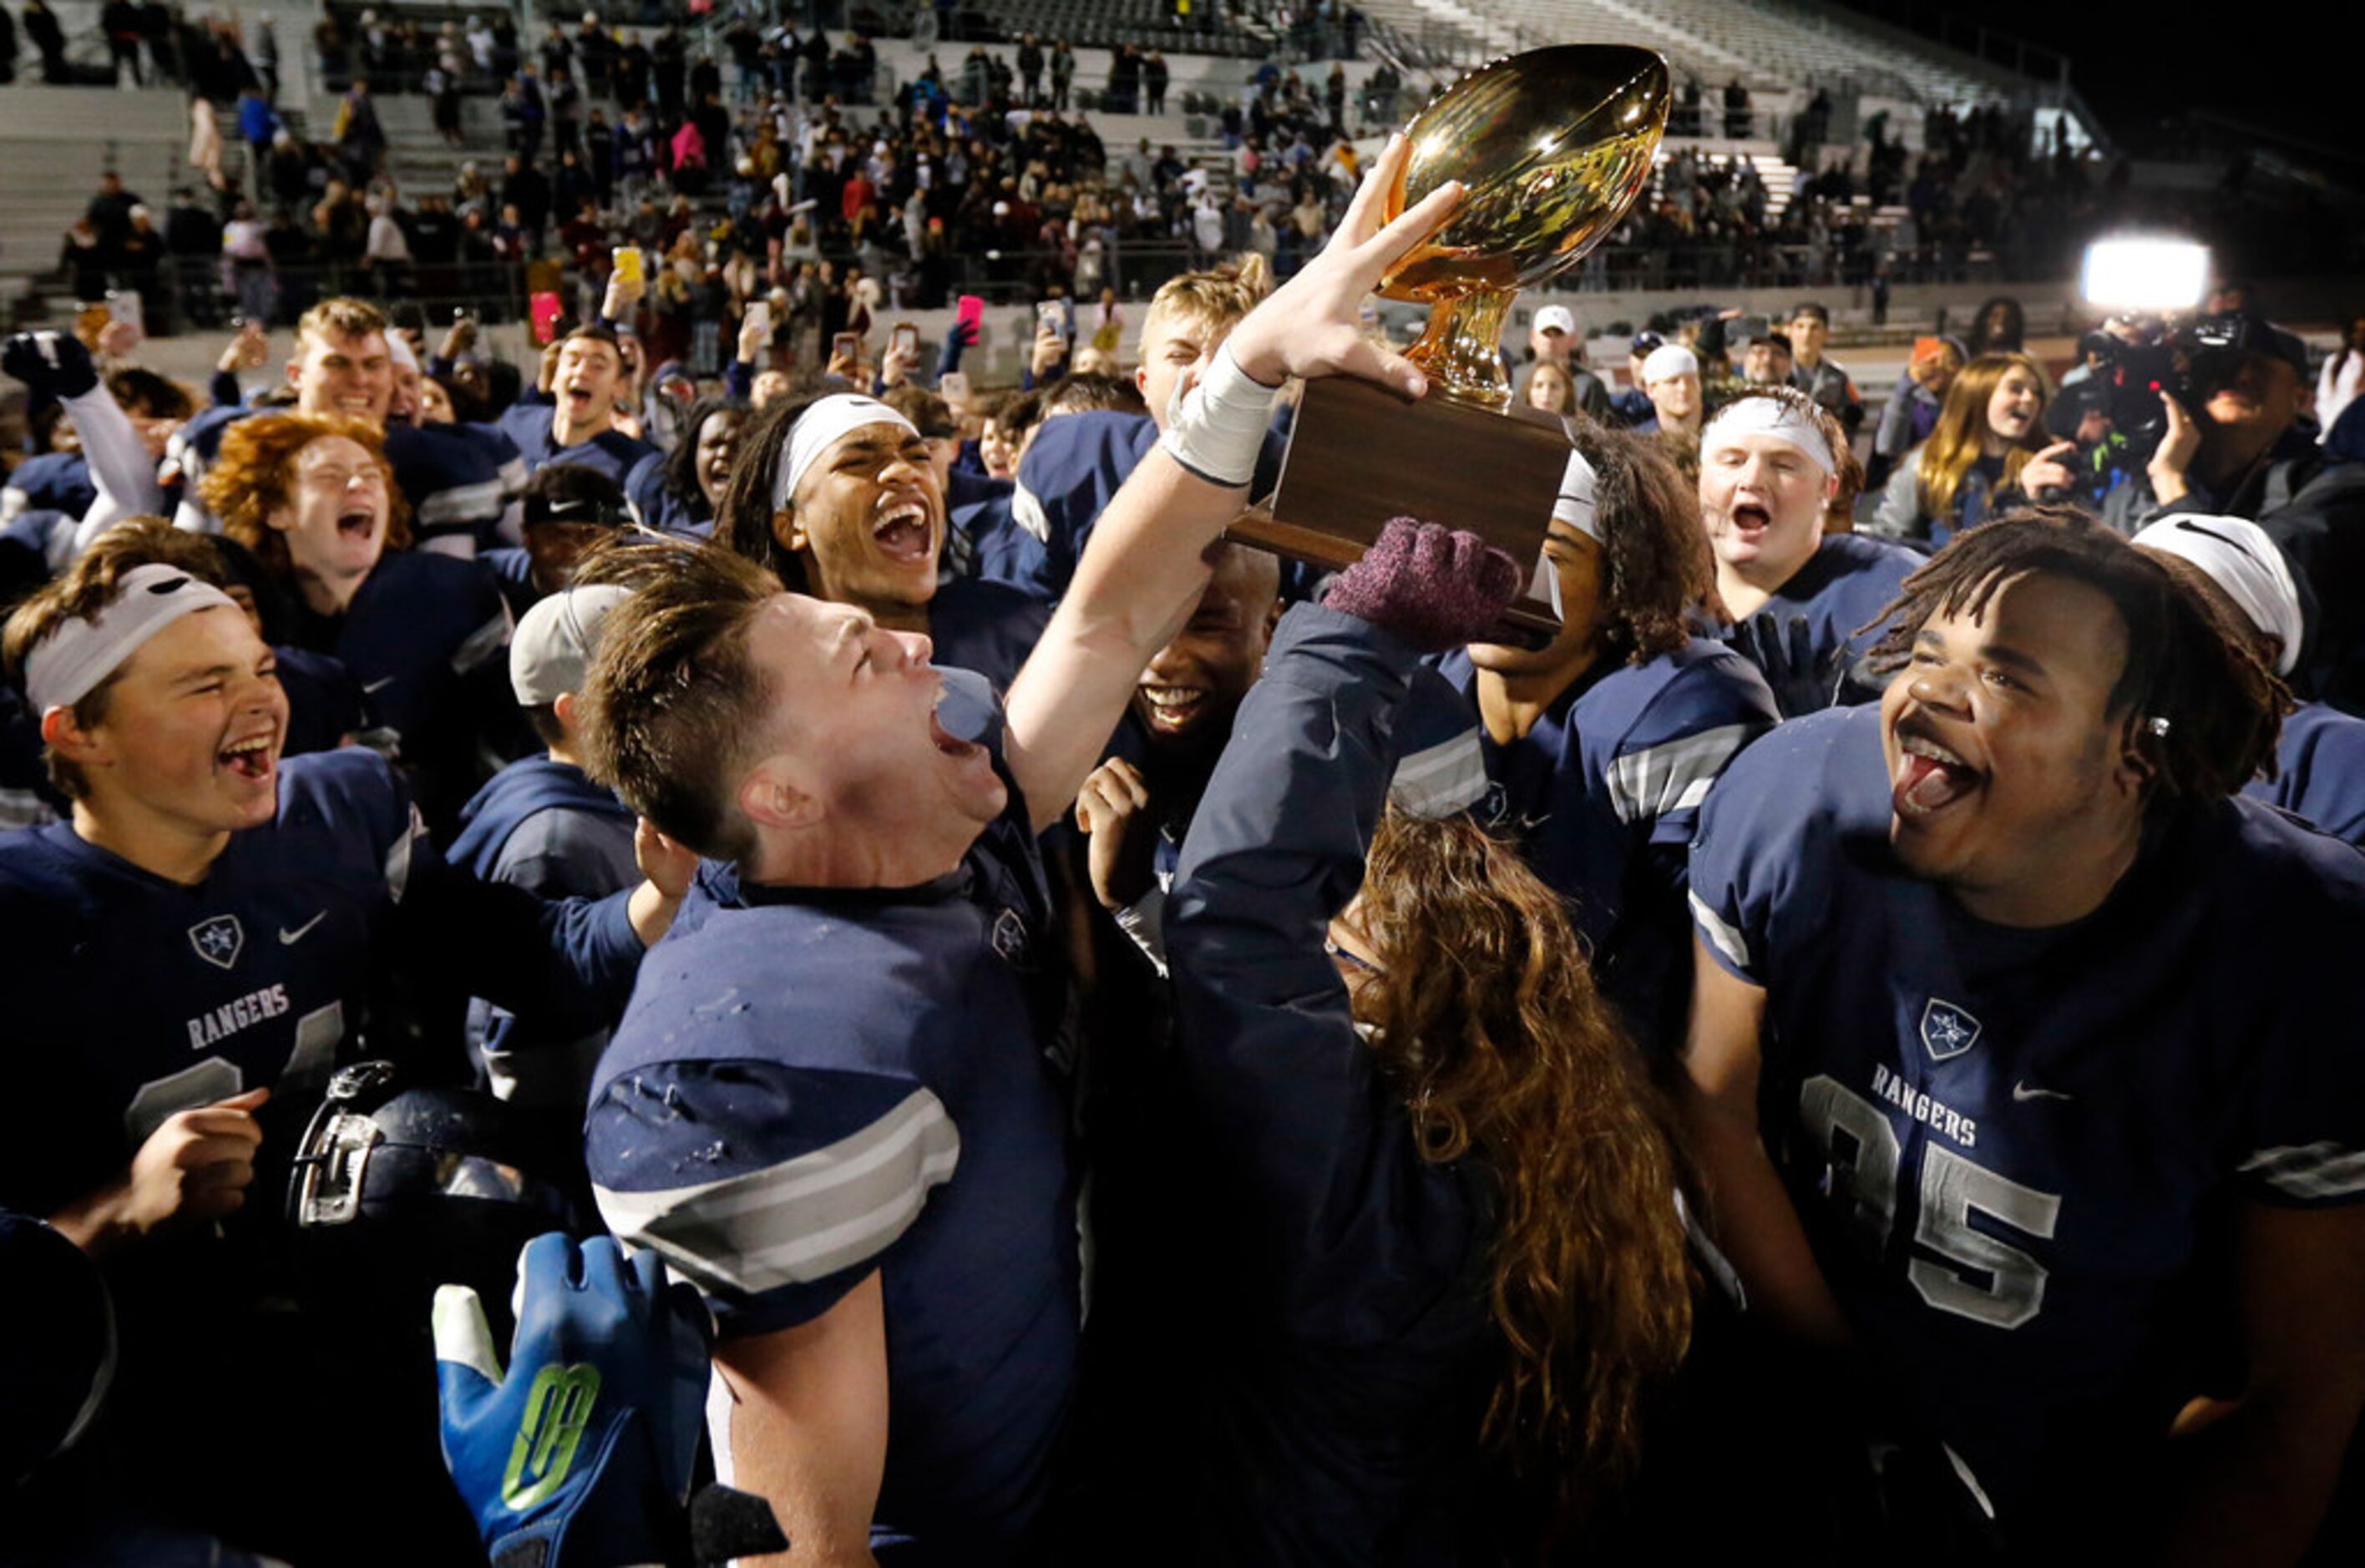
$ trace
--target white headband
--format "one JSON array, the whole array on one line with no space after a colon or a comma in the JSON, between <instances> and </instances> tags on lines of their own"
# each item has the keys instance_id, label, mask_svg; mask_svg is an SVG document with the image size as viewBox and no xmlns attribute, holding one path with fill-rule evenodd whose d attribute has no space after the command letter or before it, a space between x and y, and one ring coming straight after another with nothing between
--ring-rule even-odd
<instances>
[{"instance_id":1,"label":"white headband","mask_svg":"<svg viewBox=\"0 0 2365 1568\"><path fill-rule=\"evenodd\" d=\"M888 423L917 435L916 428L902 415L882 401L857 394L834 394L818 399L795 420L776 473L772 504L776 511L789 509L802 474L834 443L850 431L872 424Z\"/></svg>"},{"instance_id":2,"label":"white headband","mask_svg":"<svg viewBox=\"0 0 2365 1568\"><path fill-rule=\"evenodd\" d=\"M77 702L125 663L138 649L173 622L190 612L213 608L237 608L227 594L170 565L151 563L133 568L120 579L118 598L95 619L67 618L35 646L25 664L28 700L36 715Z\"/></svg>"},{"instance_id":3,"label":"white headband","mask_svg":"<svg viewBox=\"0 0 2365 1568\"><path fill-rule=\"evenodd\" d=\"M1551 517L1553 521L1567 524L1604 546L1608 543L1597 514L1597 475L1582 453L1572 449Z\"/></svg>"},{"instance_id":4,"label":"white headband","mask_svg":"<svg viewBox=\"0 0 2365 1568\"><path fill-rule=\"evenodd\" d=\"M1698 375L1699 364L1697 355L1691 349L1678 343L1666 343L1653 351L1643 361L1639 377L1645 386L1683 375Z\"/></svg>"},{"instance_id":5,"label":"white headband","mask_svg":"<svg viewBox=\"0 0 2365 1568\"><path fill-rule=\"evenodd\" d=\"M390 360L398 367L415 372L420 369L418 359L407 338L398 330L389 330L385 335Z\"/></svg>"},{"instance_id":6,"label":"white headband","mask_svg":"<svg viewBox=\"0 0 2365 1568\"><path fill-rule=\"evenodd\" d=\"M2133 544L2185 559L2198 568L2232 599L2259 631L2281 640L2277 675L2289 676L2298 664L2305 631L2298 592L2285 558L2275 542L2253 521L2230 516L2179 514L2151 524L2133 535Z\"/></svg>"},{"instance_id":7,"label":"white headband","mask_svg":"<svg viewBox=\"0 0 2365 1568\"><path fill-rule=\"evenodd\" d=\"M1744 395L1727 404L1703 429L1703 449L1710 432L1721 432L1730 436L1765 434L1789 445L1810 458L1826 475L1835 472L1835 456L1822 433L1808 417L1777 398Z\"/></svg>"}]
</instances>

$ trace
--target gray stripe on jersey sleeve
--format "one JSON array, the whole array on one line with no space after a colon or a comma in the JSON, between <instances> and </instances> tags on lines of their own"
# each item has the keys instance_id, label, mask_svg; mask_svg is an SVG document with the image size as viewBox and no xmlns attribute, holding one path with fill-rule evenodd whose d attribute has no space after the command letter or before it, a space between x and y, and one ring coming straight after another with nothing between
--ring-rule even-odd
<instances>
[{"instance_id":1,"label":"gray stripe on jersey sleeve","mask_svg":"<svg viewBox=\"0 0 2365 1568\"><path fill-rule=\"evenodd\" d=\"M1652 821L1676 811L1696 808L1729 761L1755 734L1758 726L1739 723L1722 726L1632 752L1613 759L1608 770L1607 781L1612 808L1621 822L1631 824Z\"/></svg>"},{"instance_id":2,"label":"gray stripe on jersey sleeve","mask_svg":"<svg viewBox=\"0 0 2365 1568\"><path fill-rule=\"evenodd\" d=\"M781 1163L718 1182L682 1188L635 1192L594 1186L601 1218L622 1241L653 1249L703 1289L723 1288L748 1294L820 1280L880 1254L916 1220L929 1191L949 1180L958 1164L960 1137L947 1112L934 1092L920 1087L883 1116L839 1141Z\"/></svg>"},{"instance_id":3,"label":"gray stripe on jersey sleeve","mask_svg":"<svg viewBox=\"0 0 2365 1568\"><path fill-rule=\"evenodd\" d=\"M1690 908L1700 934L1732 965L1744 973L1751 973L1751 958L1746 941L1739 929L1724 920L1721 914L1702 899L1696 890L1687 895Z\"/></svg>"},{"instance_id":4,"label":"gray stripe on jersey sleeve","mask_svg":"<svg viewBox=\"0 0 2365 1568\"><path fill-rule=\"evenodd\" d=\"M2302 1200L2317 1201L2352 1196L2365 1191L2365 1152L2326 1141L2303 1146L2285 1146L2259 1150L2238 1167L2241 1173L2257 1176L2285 1195Z\"/></svg>"},{"instance_id":5,"label":"gray stripe on jersey sleeve","mask_svg":"<svg viewBox=\"0 0 2365 1568\"><path fill-rule=\"evenodd\" d=\"M469 635L451 658L451 666L455 673L466 674L509 645L513 625L505 601L499 611Z\"/></svg>"}]
</instances>

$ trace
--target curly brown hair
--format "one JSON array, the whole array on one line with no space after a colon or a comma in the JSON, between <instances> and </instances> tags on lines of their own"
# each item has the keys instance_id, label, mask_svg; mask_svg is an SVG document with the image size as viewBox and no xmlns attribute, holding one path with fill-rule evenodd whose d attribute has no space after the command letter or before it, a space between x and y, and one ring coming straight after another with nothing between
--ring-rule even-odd
<instances>
[{"instance_id":1,"label":"curly brown hair","mask_svg":"<svg viewBox=\"0 0 2365 1568\"><path fill-rule=\"evenodd\" d=\"M314 440L341 435L363 446L384 473L390 504L385 548L398 551L410 545L409 510L384 453L384 440L378 430L356 419L284 412L257 415L233 422L224 433L219 456L199 485L200 497L221 521L227 535L251 551L275 577L286 576L290 560L282 532L269 524L271 516L291 501L294 464L299 453Z\"/></svg>"},{"instance_id":2,"label":"curly brown hair","mask_svg":"<svg viewBox=\"0 0 2365 1568\"><path fill-rule=\"evenodd\" d=\"M2072 507L2041 507L2012 512L1960 533L1904 581L1900 595L1876 621L1889 629L1868 655L1874 668L1891 673L1908 662L1920 632L1933 616L1981 615L2007 582L2029 573L2046 573L2082 583L2112 601L2126 631L2126 661L2107 700L2106 714L2124 717L2126 745L2151 770L2148 807L2188 796L2207 802L2235 794L2262 772L2272 778L2281 723L2293 704L2289 691L2259 657L2255 639L2228 619L2221 606L2151 555Z\"/></svg>"},{"instance_id":3,"label":"curly brown hair","mask_svg":"<svg viewBox=\"0 0 2365 1568\"><path fill-rule=\"evenodd\" d=\"M1595 985L1561 899L1516 856L1465 816L1424 820L1389 808L1372 842L1358 917L1384 966L1356 995L1355 1013L1380 1027L1373 1047L1407 1103L1424 1159L1442 1164L1475 1153L1492 1174L1496 1199L1487 1300L1508 1351L1482 1431L1523 1473L1550 1475L1565 1510L1630 1474L1638 1457L1646 1394L1682 1362L1692 1329L1691 1275L1676 1200L1678 1164L1665 1115L1638 1053Z\"/></svg>"},{"instance_id":4,"label":"curly brown hair","mask_svg":"<svg viewBox=\"0 0 2365 1568\"><path fill-rule=\"evenodd\" d=\"M1638 665L1683 646L1690 635L1687 614L1697 605L1721 618L1722 609L1715 591L1713 562L1701 524L1696 487L1687 483L1657 442L1608 428L1579 414L1566 421L1573 443L1594 470L1597 516L1607 541L1603 562L1603 616L1598 645L1615 658Z\"/></svg>"}]
</instances>

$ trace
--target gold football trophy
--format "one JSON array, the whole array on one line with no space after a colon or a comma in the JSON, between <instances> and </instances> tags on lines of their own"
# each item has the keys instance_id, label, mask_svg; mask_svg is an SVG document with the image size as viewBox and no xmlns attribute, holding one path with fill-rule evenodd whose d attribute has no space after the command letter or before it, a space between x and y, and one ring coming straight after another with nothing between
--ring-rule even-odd
<instances>
[{"instance_id":1,"label":"gold football trophy","mask_svg":"<svg viewBox=\"0 0 2365 1568\"><path fill-rule=\"evenodd\" d=\"M1432 99L1405 128L1411 153L1384 208L1390 219L1451 179L1466 189L1455 215L1383 280L1382 297L1432 305L1426 333L1407 354L1431 382L1428 398L1409 404L1374 385L1338 376L1306 385L1271 512L1244 517L1234 535L1317 565L1342 566L1360 556L1390 516L1407 515L1479 532L1525 564L1536 563L1570 447L1556 423L1507 415L1511 390L1498 351L1506 315L1518 290L1546 281L1577 262L1620 221L1647 183L1671 105L1668 67L1655 51L1628 46L1567 45L1512 55L1474 71ZM1528 634L1548 634L1558 623L1542 594L1531 592L1507 619Z\"/></svg>"}]
</instances>

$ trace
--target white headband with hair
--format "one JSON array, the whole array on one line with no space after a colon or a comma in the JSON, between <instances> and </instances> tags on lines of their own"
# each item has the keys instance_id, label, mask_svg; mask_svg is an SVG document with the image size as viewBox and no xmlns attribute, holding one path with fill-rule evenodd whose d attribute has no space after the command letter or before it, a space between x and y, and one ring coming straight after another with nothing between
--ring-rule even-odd
<instances>
[{"instance_id":1,"label":"white headband with hair","mask_svg":"<svg viewBox=\"0 0 2365 1568\"><path fill-rule=\"evenodd\" d=\"M833 394L816 400L796 418L776 467L772 503L775 512L790 508L800 480L813 463L843 436L865 426L882 423L897 426L915 436L919 433L910 420L891 407L877 399L858 394Z\"/></svg>"},{"instance_id":2,"label":"white headband with hair","mask_svg":"<svg viewBox=\"0 0 2365 1568\"><path fill-rule=\"evenodd\" d=\"M2252 521L2231 516L2177 514L2146 527L2132 537L2134 545L2180 557L2201 570L2236 605L2257 629L2278 639L2281 646L2275 673L2287 678L2297 666L2306 632L2298 590L2285 557L2271 537Z\"/></svg>"},{"instance_id":3,"label":"white headband with hair","mask_svg":"<svg viewBox=\"0 0 2365 1568\"><path fill-rule=\"evenodd\" d=\"M1831 446L1812 419L1788 402L1774 397L1744 395L1727 404L1707 425L1702 435L1703 448L1710 434L1769 436L1793 447L1810 458L1826 476L1836 472L1836 462Z\"/></svg>"},{"instance_id":4,"label":"white headband with hair","mask_svg":"<svg viewBox=\"0 0 2365 1568\"><path fill-rule=\"evenodd\" d=\"M25 663L28 700L37 716L57 707L70 707L96 688L152 637L184 615L207 609L237 607L226 593L174 566L151 562L127 572L118 584L118 597L94 618L66 617L35 645Z\"/></svg>"}]
</instances>

